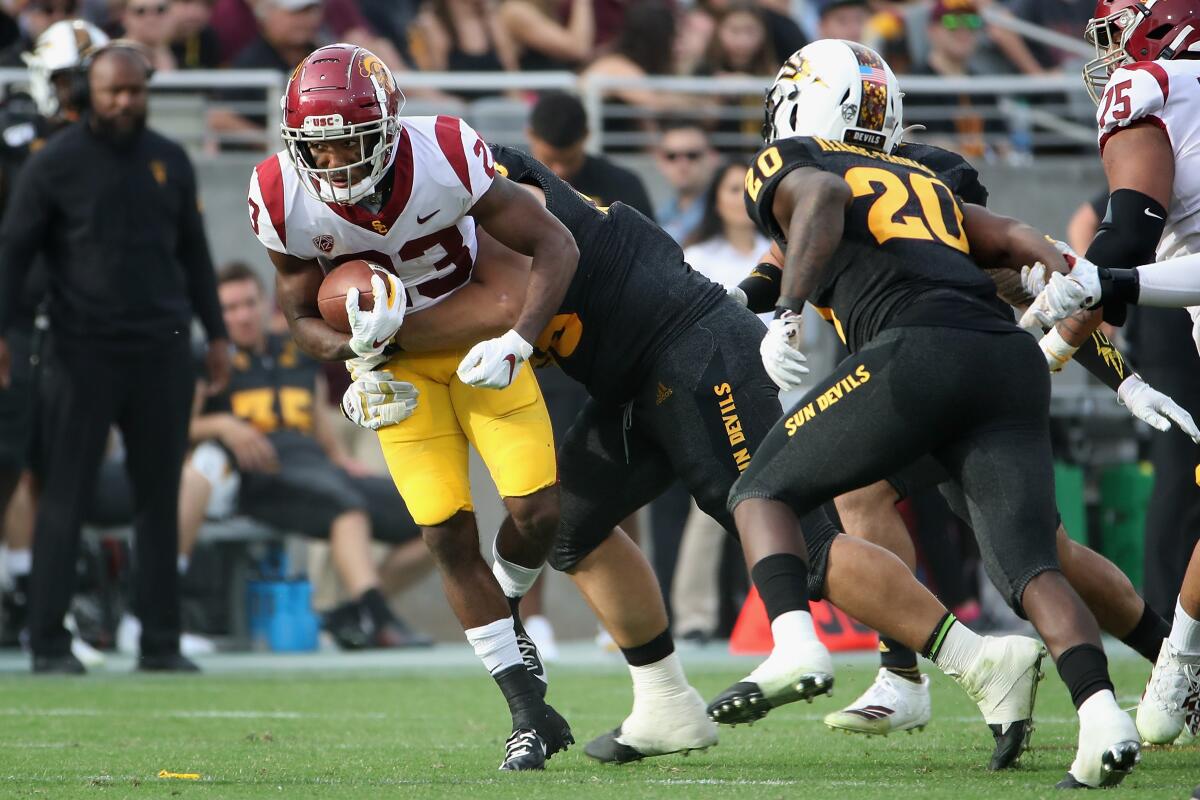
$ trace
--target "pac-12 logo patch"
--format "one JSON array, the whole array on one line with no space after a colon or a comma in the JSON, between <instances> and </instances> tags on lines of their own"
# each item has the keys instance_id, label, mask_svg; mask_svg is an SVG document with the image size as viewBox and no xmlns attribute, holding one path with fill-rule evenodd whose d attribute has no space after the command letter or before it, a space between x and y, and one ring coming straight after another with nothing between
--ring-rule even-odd
<instances>
[{"instance_id":1,"label":"pac-12 logo patch","mask_svg":"<svg viewBox=\"0 0 1200 800\"><path fill-rule=\"evenodd\" d=\"M324 253L328 254L334 249L334 239L332 235L323 234L313 237L312 241L315 247Z\"/></svg>"}]
</instances>

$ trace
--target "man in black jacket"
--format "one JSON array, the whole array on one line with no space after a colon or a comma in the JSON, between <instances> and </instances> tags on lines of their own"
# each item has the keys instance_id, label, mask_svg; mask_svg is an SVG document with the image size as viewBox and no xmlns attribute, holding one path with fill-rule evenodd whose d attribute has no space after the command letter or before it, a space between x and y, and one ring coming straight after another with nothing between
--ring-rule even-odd
<instances>
[{"instance_id":1,"label":"man in black jacket","mask_svg":"<svg viewBox=\"0 0 1200 800\"><path fill-rule=\"evenodd\" d=\"M190 161L180 147L145 128L149 60L131 46L115 45L100 51L88 71L92 111L80 122L68 127L31 158L18 180L0 234L0 386L9 382L11 359L6 339L20 282L37 254L45 253L50 273L50 321L52 344L42 384L42 426L38 469L41 487L30 589L30 636L34 672L83 672L83 667L69 652L70 636L61 624L73 592L81 513L91 497L110 425L120 426L128 451L128 468L135 492L136 570L134 609L143 622L139 668L149 670L196 670L178 650L177 501L194 382L189 343L192 316L199 317L209 337L206 365L217 390L228 381L229 354Z\"/></svg>"}]
</instances>

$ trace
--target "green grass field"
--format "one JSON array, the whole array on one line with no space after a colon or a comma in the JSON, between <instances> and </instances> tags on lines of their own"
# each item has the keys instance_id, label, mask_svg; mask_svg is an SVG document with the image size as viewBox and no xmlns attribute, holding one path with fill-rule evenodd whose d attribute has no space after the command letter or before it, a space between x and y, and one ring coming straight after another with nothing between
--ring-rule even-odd
<instances>
[{"instance_id":1,"label":"green grass field","mask_svg":"<svg viewBox=\"0 0 1200 800\"><path fill-rule=\"evenodd\" d=\"M872 740L828 731L820 722L821 715L856 696L874 674L870 659L839 660L835 698L786 707L755 725L723 730L720 746L688 757L672 756L621 767L597 765L581 753L585 740L617 724L629 708L630 692L623 667L589 650L552 672L551 700L572 723L579 745L554 758L545 774L500 774L496 769L507 732L505 708L493 685L458 649L446 660L430 654L402 666L404 659L330 662L296 670L297 660L221 661L202 677L145 677L126 673L122 665L82 679L38 678L18 673L24 662L8 661L0 681L0 797L361 798L387 797L552 798L822 798L893 797L903 798L1050 797L1073 755L1076 727L1068 696L1055 675L1049 674L1040 692L1034 746L1020 769L996 775L984 771L991 741L974 708L948 679L934 677L934 722L922 733ZM1117 792L1131 798L1187 798L1200 779L1200 746L1146 751L1140 768ZM705 658L684 652L694 684L708 697L744 674L744 664L722 656ZM1122 705L1133 705L1149 669L1141 662L1124 657L1113 664ZM199 774L199 780L158 778L161 771Z\"/></svg>"}]
</instances>

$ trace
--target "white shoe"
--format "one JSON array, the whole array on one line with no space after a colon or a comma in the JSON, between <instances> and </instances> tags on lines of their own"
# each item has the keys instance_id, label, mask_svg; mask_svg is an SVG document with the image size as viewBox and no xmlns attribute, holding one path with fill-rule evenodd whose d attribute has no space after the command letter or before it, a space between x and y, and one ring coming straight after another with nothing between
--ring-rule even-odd
<instances>
[{"instance_id":1,"label":"white shoe","mask_svg":"<svg viewBox=\"0 0 1200 800\"><path fill-rule=\"evenodd\" d=\"M1026 749L1033 729L1032 719L1038 684L1042 677L1040 665L1047 651L1040 642L1024 636L989 637L984 637L981 652L963 675L951 675L977 704L995 739L995 747L988 769L997 770L1012 766Z\"/></svg>"},{"instance_id":2,"label":"white shoe","mask_svg":"<svg viewBox=\"0 0 1200 800\"><path fill-rule=\"evenodd\" d=\"M180 653L185 656L191 657L208 655L216 652L216 645L212 640L206 637L185 632L180 635Z\"/></svg>"},{"instance_id":3,"label":"white shoe","mask_svg":"<svg viewBox=\"0 0 1200 800\"><path fill-rule=\"evenodd\" d=\"M1058 784L1058 788L1109 787L1119 784L1133 769L1140 760L1140 748L1138 731L1131 718L1110 700L1112 711L1104 716L1103 720L1085 727L1081 721L1077 754L1066 778Z\"/></svg>"},{"instance_id":4,"label":"white shoe","mask_svg":"<svg viewBox=\"0 0 1200 800\"><path fill-rule=\"evenodd\" d=\"M811 702L814 697L824 694L831 694L834 680L832 659L826 647L819 640L813 639L790 645L786 652L777 649L747 677L729 687L708 705L709 717L721 724L736 724L752 722L765 716L771 709L800 700Z\"/></svg>"},{"instance_id":5,"label":"white shoe","mask_svg":"<svg viewBox=\"0 0 1200 800\"><path fill-rule=\"evenodd\" d=\"M1189 707L1195 715L1200 707L1200 655L1184 655L1169 642L1165 640L1137 710L1136 726L1142 741L1154 744L1168 744L1176 740L1184 730Z\"/></svg>"},{"instance_id":6,"label":"white shoe","mask_svg":"<svg viewBox=\"0 0 1200 800\"><path fill-rule=\"evenodd\" d=\"M717 725L708 717L703 699L696 690L689 686L685 692L667 697L635 698L633 711L618 728L595 738L585 748L585 754L604 763L625 763L648 757L705 749L716 744L718 739Z\"/></svg>"},{"instance_id":7,"label":"white shoe","mask_svg":"<svg viewBox=\"0 0 1200 800\"><path fill-rule=\"evenodd\" d=\"M86 668L94 668L103 665L106 659L103 653L90 645L80 636L76 622L72 614L68 614L64 619L64 627L72 634L71 647L71 652Z\"/></svg>"},{"instance_id":8,"label":"white shoe","mask_svg":"<svg viewBox=\"0 0 1200 800\"><path fill-rule=\"evenodd\" d=\"M560 655L552 625L544 615L534 615L522 621L527 634L533 641L541 655L542 660L546 662L557 662Z\"/></svg>"},{"instance_id":9,"label":"white shoe","mask_svg":"<svg viewBox=\"0 0 1200 800\"><path fill-rule=\"evenodd\" d=\"M892 732L922 730L931 720L931 702L928 676L922 675L919 683L908 680L882 667L874 681L860 697L844 709L830 713L824 720L825 724L832 729L869 735L886 735Z\"/></svg>"},{"instance_id":10,"label":"white shoe","mask_svg":"<svg viewBox=\"0 0 1200 800\"><path fill-rule=\"evenodd\" d=\"M140 621L133 615L127 613L122 615L117 627L116 636L116 647L118 652L125 655L138 655L140 651L140 639L142 628Z\"/></svg>"}]
</instances>

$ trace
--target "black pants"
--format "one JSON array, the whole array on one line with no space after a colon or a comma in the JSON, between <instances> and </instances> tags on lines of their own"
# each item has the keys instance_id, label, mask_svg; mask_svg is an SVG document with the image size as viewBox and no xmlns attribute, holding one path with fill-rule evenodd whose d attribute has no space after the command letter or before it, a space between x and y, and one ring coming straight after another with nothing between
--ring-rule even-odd
<instances>
[{"instance_id":1,"label":"black pants","mask_svg":"<svg viewBox=\"0 0 1200 800\"><path fill-rule=\"evenodd\" d=\"M817 385L774 427L728 498L730 510L749 497L785 501L802 517L839 494L873 483L899 471L924 453L931 453L962 488L989 576L1016 610L1027 582L1045 570L1057 568L1052 457L1048 428L1049 378L1035 340L1021 332L991 333L957 329L912 327L886 330ZM821 553L810 552L815 568L824 562ZM810 551L829 544L810 542Z\"/></svg>"},{"instance_id":2,"label":"black pants","mask_svg":"<svg viewBox=\"0 0 1200 800\"><path fill-rule=\"evenodd\" d=\"M588 400L558 451L561 492L560 533L550 560L555 569L569 571L608 537L614 525L664 491L678 478L702 509L732 533L736 532L724 502L729 490L781 412L775 385L771 382L756 354L764 326L753 314L730 300L718 305L664 350L632 402L623 406Z\"/></svg>"},{"instance_id":3,"label":"black pants","mask_svg":"<svg viewBox=\"0 0 1200 800\"><path fill-rule=\"evenodd\" d=\"M61 655L69 652L70 638L62 623L75 589L75 567L82 518L91 500L111 426L120 428L127 453L126 465L135 497L134 535L135 590L133 607L143 624L142 654L177 652L180 623L177 567L179 486L195 382L191 354L186 335L151 348L130 352L109 351L78 344L55 343L41 380L40 493L34 539L30 599L30 637L34 655Z\"/></svg>"}]
</instances>

